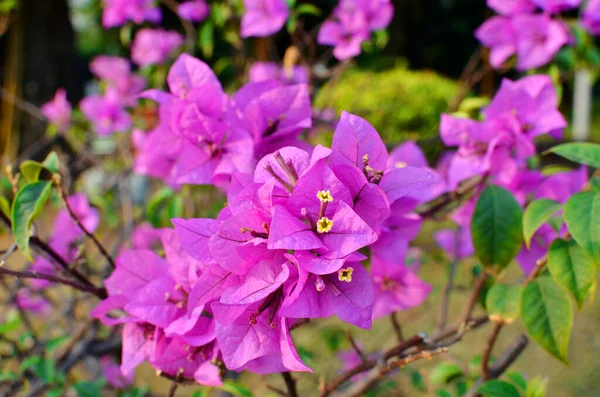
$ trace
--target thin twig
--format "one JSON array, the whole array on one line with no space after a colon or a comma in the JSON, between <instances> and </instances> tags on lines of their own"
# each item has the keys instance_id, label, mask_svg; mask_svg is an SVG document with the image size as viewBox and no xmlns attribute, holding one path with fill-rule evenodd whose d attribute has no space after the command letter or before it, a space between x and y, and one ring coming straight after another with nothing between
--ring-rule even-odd
<instances>
[{"instance_id":1,"label":"thin twig","mask_svg":"<svg viewBox=\"0 0 600 397\"><path fill-rule=\"evenodd\" d=\"M390 315L390 320L398 341L398 343L403 343L404 339L401 326L397 318L397 314L398 313L394 312Z\"/></svg>"},{"instance_id":2,"label":"thin twig","mask_svg":"<svg viewBox=\"0 0 600 397\"><path fill-rule=\"evenodd\" d=\"M61 183L59 174L54 174L53 178L58 190L60 196L71 218L84 233L87 237L91 239L101 253L109 263L114 270L116 267L115 261L105 248L96 237L92 232L88 231L85 227L81 222L69 204L68 199L66 192L63 188Z\"/></svg>"},{"instance_id":3,"label":"thin twig","mask_svg":"<svg viewBox=\"0 0 600 397\"><path fill-rule=\"evenodd\" d=\"M482 376L484 380L489 379L489 363L495 342L496 342L500 332L503 327L504 323L498 322L495 326L486 344L482 358Z\"/></svg>"},{"instance_id":4,"label":"thin twig","mask_svg":"<svg viewBox=\"0 0 600 397\"><path fill-rule=\"evenodd\" d=\"M106 290L103 288L99 288L92 286L82 285L73 281L66 279L54 276L36 272L23 272L15 271L4 268L0 268L0 275L14 276L18 278L41 279L69 286L80 291L85 292L91 293L98 297L102 299L106 298L107 296Z\"/></svg>"},{"instance_id":5,"label":"thin twig","mask_svg":"<svg viewBox=\"0 0 600 397\"><path fill-rule=\"evenodd\" d=\"M475 284L468 301L462 316L461 319L460 324L466 324L471 316L475 305L480 294L484 286L487 279L487 272L483 271L478 277L475 282Z\"/></svg>"},{"instance_id":6,"label":"thin twig","mask_svg":"<svg viewBox=\"0 0 600 397\"><path fill-rule=\"evenodd\" d=\"M287 391L287 396L290 397L298 397L298 394L296 386L296 381L293 377L290 372L284 372L283 371L282 376L286 385Z\"/></svg>"},{"instance_id":7,"label":"thin twig","mask_svg":"<svg viewBox=\"0 0 600 397\"><path fill-rule=\"evenodd\" d=\"M365 355L354 339L349 329L346 329L346 336L351 345L354 350L358 355L363 363L367 360Z\"/></svg>"},{"instance_id":8,"label":"thin twig","mask_svg":"<svg viewBox=\"0 0 600 397\"><path fill-rule=\"evenodd\" d=\"M179 385L180 384L175 381L173 381L169 389L168 394L169 397L174 397L175 395L175 393Z\"/></svg>"},{"instance_id":9,"label":"thin twig","mask_svg":"<svg viewBox=\"0 0 600 397\"><path fill-rule=\"evenodd\" d=\"M488 379L495 379L501 376L521 355L527 346L529 341L525 335L519 335L497 360L491 365L488 372L489 376ZM478 388L484 383L484 378L479 378L472 386L464 397L476 397Z\"/></svg>"},{"instance_id":10,"label":"thin twig","mask_svg":"<svg viewBox=\"0 0 600 397\"><path fill-rule=\"evenodd\" d=\"M340 397L359 397L379 383L387 374L397 368L401 368L413 362L424 359L431 359L435 356L446 353L449 350L446 348L440 348L433 350L426 350L407 357L403 358L373 369L367 378L356 384L345 393L341 394Z\"/></svg>"},{"instance_id":11,"label":"thin twig","mask_svg":"<svg viewBox=\"0 0 600 397\"><path fill-rule=\"evenodd\" d=\"M287 393L281 389L269 384L267 384L266 387L270 390L274 392L280 396L285 397L287 396Z\"/></svg>"},{"instance_id":12,"label":"thin twig","mask_svg":"<svg viewBox=\"0 0 600 397\"><path fill-rule=\"evenodd\" d=\"M178 11L179 6L177 2L173 0L161 0L163 4L173 12L178 18L184 30L186 36L185 43L185 48L187 53L193 53L196 37L196 30L193 24L189 21L180 17Z\"/></svg>"}]
</instances>

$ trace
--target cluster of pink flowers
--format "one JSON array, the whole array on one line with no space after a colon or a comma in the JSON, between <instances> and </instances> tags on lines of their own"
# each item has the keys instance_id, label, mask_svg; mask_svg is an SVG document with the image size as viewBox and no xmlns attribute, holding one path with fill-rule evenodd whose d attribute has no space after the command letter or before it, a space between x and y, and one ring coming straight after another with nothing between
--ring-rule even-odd
<instances>
[{"instance_id":1,"label":"cluster of pink flowers","mask_svg":"<svg viewBox=\"0 0 600 397\"><path fill-rule=\"evenodd\" d=\"M304 84L282 85L274 79L246 85L233 95L226 94L217 78L207 64L186 54L182 54L172 66L167 77L170 93L153 90L145 92L144 97L156 100L159 104L160 124L148 134L134 130L134 142L138 151L134 168L138 173L147 174L164 180L172 186L184 184L213 184L225 188L234 172L239 171L250 173L262 156L284 146L307 146L297 139L301 132L312 125L310 100L308 86Z\"/></svg>"},{"instance_id":2,"label":"cluster of pink flowers","mask_svg":"<svg viewBox=\"0 0 600 397\"><path fill-rule=\"evenodd\" d=\"M491 48L490 57L490 63L495 68L500 68L508 58L517 54L517 69L523 71L540 67L551 61L554 56L569 40L569 34L566 26L563 22L552 18L549 14L575 8L579 5L579 0L560 0L556 1L546 0L487 0L488 6L500 14L486 21L476 32L476 37L486 46ZM542 8L546 13L536 13L536 7Z\"/></svg>"},{"instance_id":3,"label":"cluster of pink flowers","mask_svg":"<svg viewBox=\"0 0 600 397\"><path fill-rule=\"evenodd\" d=\"M341 0L333 12L333 19L325 22L321 28L317 39L320 44L334 47L333 54L337 59L342 60L356 56L361 53L361 47L362 43L370 38L371 32L383 29L388 26L392 19L394 10L390 0Z\"/></svg>"},{"instance_id":4,"label":"cluster of pink flowers","mask_svg":"<svg viewBox=\"0 0 600 397\"><path fill-rule=\"evenodd\" d=\"M155 23L159 23L162 18L162 14L156 0L103 0L103 8L102 23L104 27L109 28L123 25L129 21L139 24L145 21L149 21Z\"/></svg>"},{"instance_id":5,"label":"cluster of pink flowers","mask_svg":"<svg viewBox=\"0 0 600 397\"><path fill-rule=\"evenodd\" d=\"M183 54L168 73L169 93L150 91L144 95L160 102L161 124L145 138L136 161L137 168L176 183L212 183L227 191L227 205L215 219L172 219L176 229L139 229L134 236L136 248L122 253L117 260L117 268L105 283L109 296L93 313L107 325L124 323L122 372L127 376L140 362L147 361L164 373L192 377L202 384L212 385L220 383L215 360L222 360L229 370L263 373L310 370L298 356L289 330L297 320L335 316L358 327L370 328L372 320L422 303L431 290L407 265L408 244L419 231L422 219L412 211L419 205L447 189L434 170L429 170L422 152L415 144L406 144L389 153L376 130L365 120L344 112L333 137L332 149L298 143L298 134L310 125L310 103L305 85L283 85L274 80L248 84L232 96L226 95L207 64ZM150 249L159 238L165 258ZM368 271L362 263L367 252L371 260ZM175 150L166 159L165 149ZM115 309L123 314L115 318Z\"/></svg>"},{"instance_id":6,"label":"cluster of pink flowers","mask_svg":"<svg viewBox=\"0 0 600 397\"><path fill-rule=\"evenodd\" d=\"M292 68L288 69L281 67L276 62L255 62L250 68L248 73L250 82L254 83L269 80L277 80L282 84L309 84L309 72L307 67L300 65L293 66Z\"/></svg>"},{"instance_id":7,"label":"cluster of pink flowers","mask_svg":"<svg viewBox=\"0 0 600 397\"><path fill-rule=\"evenodd\" d=\"M568 124L557 108L558 100L552 80L547 75L533 75L516 81L504 80L500 89L489 105L482 112L485 120L479 121L447 115L442 116L440 133L445 145L459 148L453 155L444 159L440 173L445 176L450 188L454 189L463 181L475 176L481 176L510 190L522 206L535 199L548 198L564 203L571 194L581 190L587 181L587 171L585 166L578 170L545 175L541 171L528 168L526 160L535 154L534 138L546 133L560 140L562 131ZM478 195L475 195L470 201L453 214L452 218L459 226L458 230L437 232L436 240L452 257L459 258L471 255L473 251L469 228L471 217ZM537 232L529 250L525 246L516 258L525 273L531 272L537 260L544 255L550 242L557 237L561 231L546 225Z\"/></svg>"},{"instance_id":8,"label":"cluster of pink flowers","mask_svg":"<svg viewBox=\"0 0 600 397\"><path fill-rule=\"evenodd\" d=\"M145 28L138 31L132 44L131 57L132 61L141 67L145 67L150 65L163 63L170 58L168 57L178 48L182 46L184 39L182 35L174 31L167 31L163 29L149 29Z\"/></svg>"}]
</instances>

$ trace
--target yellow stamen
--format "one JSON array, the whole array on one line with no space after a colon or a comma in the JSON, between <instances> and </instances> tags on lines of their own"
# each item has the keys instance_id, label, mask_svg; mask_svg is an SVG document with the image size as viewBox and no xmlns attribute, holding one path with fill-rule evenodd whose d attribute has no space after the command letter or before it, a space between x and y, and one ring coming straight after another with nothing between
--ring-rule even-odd
<instances>
[{"instance_id":1,"label":"yellow stamen","mask_svg":"<svg viewBox=\"0 0 600 397\"><path fill-rule=\"evenodd\" d=\"M318 233L329 233L331 230L334 224L332 220L326 217L321 217L317 222L317 229Z\"/></svg>"},{"instance_id":2,"label":"yellow stamen","mask_svg":"<svg viewBox=\"0 0 600 397\"><path fill-rule=\"evenodd\" d=\"M403 161L400 161L395 164L396 169L397 168L404 168L408 166L408 164L407 163Z\"/></svg>"},{"instance_id":3,"label":"yellow stamen","mask_svg":"<svg viewBox=\"0 0 600 397\"><path fill-rule=\"evenodd\" d=\"M354 269L351 267L349 267L345 269L343 268L338 271L338 278L340 281L351 282L352 280L352 274Z\"/></svg>"},{"instance_id":4,"label":"yellow stamen","mask_svg":"<svg viewBox=\"0 0 600 397\"><path fill-rule=\"evenodd\" d=\"M333 196L332 196L330 191L328 190L322 190L317 192L317 197L320 201L321 202L325 203L326 202L332 202L333 200Z\"/></svg>"}]
</instances>

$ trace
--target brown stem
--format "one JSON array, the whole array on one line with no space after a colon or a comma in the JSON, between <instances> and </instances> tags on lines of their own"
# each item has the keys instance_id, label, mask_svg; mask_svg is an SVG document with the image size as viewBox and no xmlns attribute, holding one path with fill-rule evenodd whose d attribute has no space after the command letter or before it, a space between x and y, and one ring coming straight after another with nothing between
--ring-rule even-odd
<instances>
[{"instance_id":1,"label":"brown stem","mask_svg":"<svg viewBox=\"0 0 600 397\"><path fill-rule=\"evenodd\" d=\"M422 351L417 353L384 365L378 368L373 369L372 371L366 379L356 384L345 393L341 394L340 397L358 397L362 396L370 389L376 385L390 372L397 368L401 368L415 361L426 359L430 359L435 356L446 353L448 348L437 348L439 349Z\"/></svg>"},{"instance_id":2,"label":"brown stem","mask_svg":"<svg viewBox=\"0 0 600 397\"><path fill-rule=\"evenodd\" d=\"M357 353L363 363L367 360L365 355L354 339L350 332L350 330L346 329L346 337L350 343L355 352Z\"/></svg>"},{"instance_id":3,"label":"brown stem","mask_svg":"<svg viewBox=\"0 0 600 397\"><path fill-rule=\"evenodd\" d=\"M431 218L440 212L444 211L450 204L458 201L484 186L488 178L487 174L482 177L475 177L465 182L454 191L446 193L430 202L425 204L417 209L416 212L423 218Z\"/></svg>"},{"instance_id":4,"label":"brown stem","mask_svg":"<svg viewBox=\"0 0 600 397\"><path fill-rule=\"evenodd\" d=\"M489 338L484 350L482 360L482 376L484 380L489 379L489 362L494 345L496 342L500 332L504 325L505 324L501 322L497 322Z\"/></svg>"},{"instance_id":5,"label":"brown stem","mask_svg":"<svg viewBox=\"0 0 600 397\"><path fill-rule=\"evenodd\" d=\"M296 381L293 377L290 372L283 372L282 375L284 381L286 385L287 391L287 396L290 397L298 397L298 394L296 386Z\"/></svg>"},{"instance_id":6,"label":"brown stem","mask_svg":"<svg viewBox=\"0 0 600 397\"><path fill-rule=\"evenodd\" d=\"M171 384L171 385L168 392L168 397L174 397L175 395L175 393L179 385L176 381L173 381Z\"/></svg>"},{"instance_id":7,"label":"brown stem","mask_svg":"<svg viewBox=\"0 0 600 397\"><path fill-rule=\"evenodd\" d=\"M193 53L196 36L196 30L191 22L179 17L178 10L179 5L176 1L172 0L161 0L163 4L173 12L178 17L181 24L184 30L186 36L185 43L185 48L187 53Z\"/></svg>"},{"instance_id":8,"label":"brown stem","mask_svg":"<svg viewBox=\"0 0 600 397\"><path fill-rule=\"evenodd\" d=\"M525 335L519 335L513 342L493 364L489 368L488 374L489 378L487 379L495 379L501 376L521 355L527 346L529 341ZM478 388L484 383L484 378L479 378L464 397L476 397Z\"/></svg>"},{"instance_id":9,"label":"brown stem","mask_svg":"<svg viewBox=\"0 0 600 397\"><path fill-rule=\"evenodd\" d=\"M44 274L35 272L23 272L15 271L4 268L0 268L0 275L4 275L13 276L18 278L41 279L69 286L75 289L85 292L91 293L102 299L106 298L107 296L106 290L103 288L99 288L92 286L82 285L73 281L67 279L61 278L51 275Z\"/></svg>"},{"instance_id":10,"label":"brown stem","mask_svg":"<svg viewBox=\"0 0 600 397\"><path fill-rule=\"evenodd\" d=\"M61 255L56 252L53 248L43 241L36 236L32 236L30 239L30 244L31 244L47 254L64 270L64 272L76 279L83 284L92 287L94 286L86 277L75 269L71 268L71 267ZM12 225L11 221L8 217L4 212L0 211L0 219L6 225L7 229L11 229Z\"/></svg>"},{"instance_id":11,"label":"brown stem","mask_svg":"<svg viewBox=\"0 0 600 397\"><path fill-rule=\"evenodd\" d=\"M398 343L401 343L400 344L404 342L404 339L401 326L397 318L397 313L395 312L390 315L390 320L395 333L397 337Z\"/></svg>"},{"instance_id":12,"label":"brown stem","mask_svg":"<svg viewBox=\"0 0 600 397\"><path fill-rule=\"evenodd\" d=\"M54 180L62 200L71 218L84 233L88 238L90 238L101 253L109 263L114 270L116 267L115 261L105 248L96 237L95 235L86 229L77 216L69 204L68 199L66 192L63 188L61 183L59 174L54 174L53 177Z\"/></svg>"},{"instance_id":13,"label":"brown stem","mask_svg":"<svg viewBox=\"0 0 600 397\"><path fill-rule=\"evenodd\" d=\"M476 280L475 284L463 314L461 318L460 324L465 325L468 321L471 316L477 300L484 286L487 279L487 272L483 271Z\"/></svg>"}]
</instances>

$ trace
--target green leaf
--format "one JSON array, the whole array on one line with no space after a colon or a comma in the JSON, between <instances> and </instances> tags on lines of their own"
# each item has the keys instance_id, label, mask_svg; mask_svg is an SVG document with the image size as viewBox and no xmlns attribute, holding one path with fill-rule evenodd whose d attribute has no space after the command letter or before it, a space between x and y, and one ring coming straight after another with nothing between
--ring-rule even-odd
<instances>
[{"instance_id":1,"label":"green leaf","mask_svg":"<svg viewBox=\"0 0 600 397\"><path fill-rule=\"evenodd\" d=\"M523 231L525 243L529 250L531 239L537 230L553 216L557 212L562 208L561 204L555 201L547 199L542 199L531 202L527 207L523 216Z\"/></svg>"},{"instance_id":2,"label":"green leaf","mask_svg":"<svg viewBox=\"0 0 600 397\"><path fill-rule=\"evenodd\" d=\"M56 363L53 359L49 359L41 358L39 361L35 362L31 368L37 377L44 382L48 384L53 383L56 376Z\"/></svg>"},{"instance_id":3,"label":"green leaf","mask_svg":"<svg viewBox=\"0 0 600 397\"><path fill-rule=\"evenodd\" d=\"M471 233L476 254L485 268L495 273L499 273L509 264L519 251L523 242L522 225L522 212L521 208L511 193L504 188L494 185L489 185L482 193L477 202L471 222Z\"/></svg>"},{"instance_id":4,"label":"green leaf","mask_svg":"<svg viewBox=\"0 0 600 397\"><path fill-rule=\"evenodd\" d=\"M20 172L23 177L29 182L36 182L39 180L39 176L43 168L42 164L36 161L32 160L26 160L21 163L20 168Z\"/></svg>"},{"instance_id":5,"label":"green leaf","mask_svg":"<svg viewBox=\"0 0 600 397\"><path fill-rule=\"evenodd\" d=\"M203 24L203 25L199 33L199 41L200 47L205 58L212 58L214 51L214 26L211 22L207 22Z\"/></svg>"},{"instance_id":6,"label":"green leaf","mask_svg":"<svg viewBox=\"0 0 600 397\"><path fill-rule=\"evenodd\" d=\"M574 297L577 303L578 308L581 309L595 281L595 266L593 261L589 255L573 240L566 241L562 239L556 239L551 245L548 252L548 268L553 279L561 286L568 290Z\"/></svg>"},{"instance_id":7,"label":"green leaf","mask_svg":"<svg viewBox=\"0 0 600 397\"><path fill-rule=\"evenodd\" d=\"M69 340L70 336L71 335L64 335L62 336L61 336L49 339L47 343L46 344L46 351L50 354L52 354L58 349L67 341Z\"/></svg>"},{"instance_id":8,"label":"green leaf","mask_svg":"<svg viewBox=\"0 0 600 397\"><path fill-rule=\"evenodd\" d=\"M45 169L52 174L58 172L59 168L59 162L58 157L55 152L51 152L42 163L32 160L26 160L21 163L20 168L21 175L30 183L37 182L39 179L40 174L43 169Z\"/></svg>"},{"instance_id":9,"label":"green leaf","mask_svg":"<svg viewBox=\"0 0 600 397\"><path fill-rule=\"evenodd\" d=\"M435 384L449 383L463 375L463 371L459 366L454 363L444 362L439 364L431 371L430 376L430 381Z\"/></svg>"},{"instance_id":10,"label":"green leaf","mask_svg":"<svg viewBox=\"0 0 600 397\"><path fill-rule=\"evenodd\" d=\"M253 395L251 391L250 391L246 388L236 383L230 382L224 382L220 387L219 385L218 389L225 391L237 397L253 397Z\"/></svg>"},{"instance_id":11,"label":"green leaf","mask_svg":"<svg viewBox=\"0 0 600 397\"><path fill-rule=\"evenodd\" d=\"M517 388L511 384L503 381L497 380L490 380L481 385L476 391L483 396L488 397L520 397L520 394Z\"/></svg>"},{"instance_id":12,"label":"green leaf","mask_svg":"<svg viewBox=\"0 0 600 397\"><path fill-rule=\"evenodd\" d=\"M45 159L42 164L44 168L45 168L52 173L57 173L59 170L59 160L57 154L54 152L50 152Z\"/></svg>"},{"instance_id":13,"label":"green leaf","mask_svg":"<svg viewBox=\"0 0 600 397\"><path fill-rule=\"evenodd\" d=\"M4 319L4 322L0 324L0 335L9 333L16 330L20 328L22 323L19 313L15 310L9 312Z\"/></svg>"},{"instance_id":14,"label":"green leaf","mask_svg":"<svg viewBox=\"0 0 600 397\"><path fill-rule=\"evenodd\" d=\"M549 149L546 153L550 152L558 155L576 163L583 164L596 168L600 168L600 145L594 143L582 142L572 142L559 145Z\"/></svg>"},{"instance_id":15,"label":"green leaf","mask_svg":"<svg viewBox=\"0 0 600 397\"><path fill-rule=\"evenodd\" d=\"M441 389L435 392L435 395L439 397L453 397L451 393L445 390Z\"/></svg>"},{"instance_id":16,"label":"green leaf","mask_svg":"<svg viewBox=\"0 0 600 397\"><path fill-rule=\"evenodd\" d=\"M413 388L420 391L426 391L427 387L423 376L419 371L412 371L410 374L410 381Z\"/></svg>"},{"instance_id":17,"label":"green leaf","mask_svg":"<svg viewBox=\"0 0 600 397\"><path fill-rule=\"evenodd\" d=\"M527 382L523 375L517 372L511 372L506 374L506 378L507 376L512 382L513 383L523 390L526 390L527 386Z\"/></svg>"},{"instance_id":18,"label":"green leaf","mask_svg":"<svg viewBox=\"0 0 600 397\"><path fill-rule=\"evenodd\" d=\"M520 310L520 305L522 289L522 285L512 285L514 286L499 283L495 283L490 289L487 294L486 301L486 308L490 318L493 321L501 321L505 323L511 323L518 319Z\"/></svg>"},{"instance_id":19,"label":"green leaf","mask_svg":"<svg viewBox=\"0 0 600 397\"><path fill-rule=\"evenodd\" d=\"M73 384L73 388L77 391L77 395L80 397L102 397L101 390L100 386L97 383L89 381L84 381Z\"/></svg>"},{"instance_id":20,"label":"green leaf","mask_svg":"<svg viewBox=\"0 0 600 397\"><path fill-rule=\"evenodd\" d=\"M8 371L6 372L0 372L0 383L3 382L11 381L20 379L22 376L18 374L13 372Z\"/></svg>"},{"instance_id":21,"label":"green leaf","mask_svg":"<svg viewBox=\"0 0 600 397\"><path fill-rule=\"evenodd\" d=\"M322 15L322 11L317 7L311 4L305 3L299 5L296 9L297 14L300 15L310 15L317 16L317 17Z\"/></svg>"},{"instance_id":22,"label":"green leaf","mask_svg":"<svg viewBox=\"0 0 600 397\"><path fill-rule=\"evenodd\" d=\"M53 388L46 393L45 396L46 397L62 397L65 392L64 387L60 386Z\"/></svg>"},{"instance_id":23,"label":"green leaf","mask_svg":"<svg viewBox=\"0 0 600 397\"><path fill-rule=\"evenodd\" d=\"M521 306L521 315L523 323L531 337L543 347L549 353L567 365L567 353L573 322L573 310L566 291L555 283L549 276L542 276L527 284L522 293Z\"/></svg>"},{"instance_id":24,"label":"green leaf","mask_svg":"<svg viewBox=\"0 0 600 397\"><path fill-rule=\"evenodd\" d=\"M538 377L532 379L528 382L525 394L526 397L545 397L547 389L548 381L547 379L543 379Z\"/></svg>"},{"instance_id":25,"label":"green leaf","mask_svg":"<svg viewBox=\"0 0 600 397\"><path fill-rule=\"evenodd\" d=\"M600 193L592 192L581 192L570 197L564 207L564 217L568 228L573 238L584 250L590 254L596 264L600 264Z\"/></svg>"},{"instance_id":26,"label":"green leaf","mask_svg":"<svg viewBox=\"0 0 600 397\"><path fill-rule=\"evenodd\" d=\"M22 187L15 197L12 208L12 213L11 217L12 223L12 231L18 247L22 254L29 260L33 260L30 250L29 244L30 236L30 229L33 221L40 213L51 192L53 182L43 181L33 183L29 184Z\"/></svg>"}]
</instances>

